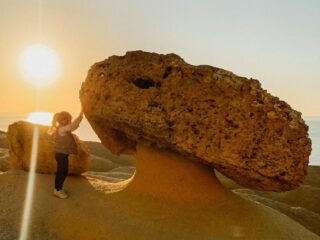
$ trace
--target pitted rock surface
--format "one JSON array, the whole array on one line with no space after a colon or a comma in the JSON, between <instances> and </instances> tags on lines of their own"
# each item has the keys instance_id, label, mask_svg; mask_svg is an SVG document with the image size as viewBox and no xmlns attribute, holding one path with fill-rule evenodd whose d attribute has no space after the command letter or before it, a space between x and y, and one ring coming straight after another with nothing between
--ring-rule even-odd
<instances>
[{"instance_id":1,"label":"pitted rock surface","mask_svg":"<svg viewBox=\"0 0 320 240\"><path fill-rule=\"evenodd\" d=\"M301 183L305 175L311 148L311 141L308 136L308 127L301 117L301 113L292 109L287 103L272 95L262 88L259 81L238 76L229 71L206 65L194 66L187 63L181 58L174 54L161 54L136 51L127 53L123 56L112 56L105 60L94 64L89 71L87 77L80 90L80 98L85 115L91 125L104 145L116 154L134 152L136 144L140 142L146 142L156 147L171 149L189 158L201 161L213 167L231 179L244 186L260 190L283 191L292 189Z\"/></svg>"}]
</instances>

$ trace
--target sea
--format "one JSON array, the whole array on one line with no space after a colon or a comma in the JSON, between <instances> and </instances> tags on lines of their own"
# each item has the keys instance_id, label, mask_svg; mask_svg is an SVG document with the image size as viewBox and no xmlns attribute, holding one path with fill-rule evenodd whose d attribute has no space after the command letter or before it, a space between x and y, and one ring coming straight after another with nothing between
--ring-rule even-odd
<instances>
[{"instance_id":1,"label":"sea","mask_svg":"<svg viewBox=\"0 0 320 240\"><path fill-rule=\"evenodd\" d=\"M320 165L320 116L318 117L303 117L306 123L309 127L309 136L312 141L312 151L311 155L309 159L309 165ZM81 140L89 141L93 141L100 142L99 138L97 136L91 127L88 121L84 118L78 129L74 133L78 135ZM7 131L9 125L16 121L22 120L26 120L29 114L30 113L0 113L0 130ZM75 116L77 115L72 115Z\"/></svg>"}]
</instances>

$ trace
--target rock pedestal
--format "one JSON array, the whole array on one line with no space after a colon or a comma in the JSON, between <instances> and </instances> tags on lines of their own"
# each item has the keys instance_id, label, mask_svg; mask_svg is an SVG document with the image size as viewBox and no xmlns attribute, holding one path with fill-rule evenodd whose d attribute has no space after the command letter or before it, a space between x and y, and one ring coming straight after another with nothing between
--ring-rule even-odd
<instances>
[{"instance_id":1,"label":"rock pedestal","mask_svg":"<svg viewBox=\"0 0 320 240\"><path fill-rule=\"evenodd\" d=\"M7 137L12 169L18 170L19 169L29 171L30 167L30 162L34 133L40 133L35 139L38 139L37 154L37 161L36 172L41 173L52 174L56 172L56 164L53 138L47 132L49 128L48 126L38 125L23 121L12 123L8 128ZM78 175L88 170L89 156L84 146L76 135L74 135L78 148L78 155L69 154L69 174ZM38 131L34 131L36 127Z\"/></svg>"},{"instance_id":2,"label":"rock pedestal","mask_svg":"<svg viewBox=\"0 0 320 240\"><path fill-rule=\"evenodd\" d=\"M137 170L131 180L117 184L106 183L105 191L101 182L96 185L93 180L90 185L99 190L106 192L101 198L107 208L108 215L105 219L104 231L109 235L117 239L177 239L181 240L208 239L244 239L248 240L265 239L285 240L290 239L308 239L319 240L320 238L287 216L261 204L242 199L225 188L216 178L214 172L210 167L198 162L193 161L173 152L156 149L147 145L138 144L136 157L137 161Z\"/></svg>"}]
</instances>

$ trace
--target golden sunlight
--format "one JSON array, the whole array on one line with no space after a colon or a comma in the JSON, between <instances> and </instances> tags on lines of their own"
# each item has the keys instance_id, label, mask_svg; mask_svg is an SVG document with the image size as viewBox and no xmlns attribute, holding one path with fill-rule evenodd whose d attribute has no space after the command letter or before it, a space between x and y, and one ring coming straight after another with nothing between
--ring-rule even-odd
<instances>
[{"instance_id":1,"label":"golden sunlight","mask_svg":"<svg viewBox=\"0 0 320 240\"><path fill-rule=\"evenodd\" d=\"M30 83L38 87L42 87L50 84L56 80L59 76L61 71L61 64L59 58L55 52L51 49L46 46L41 44L37 44L29 47L23 51L20 57L19 64L19 68L22 75L25 80Z\"/></svg>"},{"instance_id":2,"label":"golden sunlight","mask_svg":"<svg viewBox=\"0 0 320 240\"><path fill-rule=\"evenodd\" d=\"M51 125L52 117L53 117L52 113L48 112L32 112L28 115L27 120L27 121L35 124L39 124L48 126Z\"/></svg>"}]
</instances>

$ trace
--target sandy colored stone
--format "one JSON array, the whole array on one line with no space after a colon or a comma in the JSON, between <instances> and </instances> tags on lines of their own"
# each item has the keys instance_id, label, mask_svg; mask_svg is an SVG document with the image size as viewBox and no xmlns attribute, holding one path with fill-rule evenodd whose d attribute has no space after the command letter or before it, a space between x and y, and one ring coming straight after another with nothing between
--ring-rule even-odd
<instances>
[{"instance_id":1,"label":"sandy colored stone","mask_svg":"<svg viewBox=\"0 0 320 240\"><path fill-rule=\"evenodd\" d=\"M303 239L314 240L319 240L320 237L287 216L269 207L243 199L226 189L216 178L211 168L201 163L186 159L179 154L169 151L165 151L138 144L137 149L137 170L131 182L123 181L115 183L89 177L79 176L69 177L65 184L65 188L71 196L66 200L62 200L55 197L48 191L52 185L52 177L44 174L35 174L35 191L32 209L32 221L30 227L28 239L44 239L48 240L61 239L74 239L89 240L93 239L142 240L158 239L165 240L210 240L214 239L225 240L235 239L256 240L299 240ZM0 174L0 207L1 211L0 226L0 239L7 240L18 239L20 228L20 223L28 177L27 175Z\"/></svg>"},{"instance_id":2,"label":"sandy colored stone","mask_svg":"<svg viewBox=\"0 0 320 240\"><path fill-rule=\"evenodd\" d=\"M7 137L11 162L11 167L16 170L20 169L28 171L30 167L30 159L34 129L36 126L39 130L39 140L36 172L43 173L52 174L56 172L56 161L54 155L54 145L53 138L47 134L48 127L46 126L32 124L24 121L19 121L12 124L8 127ZM78 148L78 155L70 154L69 157L69 174L80 174L88 170L89 160L89 155L86 149L79 139L76 135L74 135Z\"/></svg>"},{"instance_id":3,"label":"sandy colored stone","mask_svg":"<svg viewBox=\"0 0 320 240\"><path fill-rule=\"evenodd\" d=\"M0 130L0 148L8 148L7 140L6 136L6 132L4 132Z\"/></svg>"},{"instance_id":4,"label":"sandy colored stone","mask_svg":"<svg viewBox=\"0 0 320 240\"><path fill-rule=\"evenodd\" d=\"M247 189L238 185L231 180L218 173L217 172L217 177L221 183L238 195L254 202L258 202L270 207L288 216L319 236L320 236L320 207L318 203L320 202L320 166L308 166L308 174L301 185L297 188L293 190L284 192L270 192Z\"/></svg>"},{"instance_id":5,"label":"sandy colored stone","mask_svg":"<svg viewBox=\"0 0 320 240\"><path fill-rule=\"evenodd\" d=\"M80 97L85 115L104 145L116 154L134 152L137 142L146 142L158 148L165 148L173 150L183 155L210 165L243 186L261 190L282 191L295 188L301 183L305 175L311 148L311 142L308 136L308 128L302 118L300 113L294 110L285 102L263 90L259 81L238 76L228 71L218 68L204 65L196 66L191 65L175 54L164 55L139 51L129 52L124 56L113 56L92 66L85 81L82 85L80 92Z\"/></svg>"}]
</instances>

